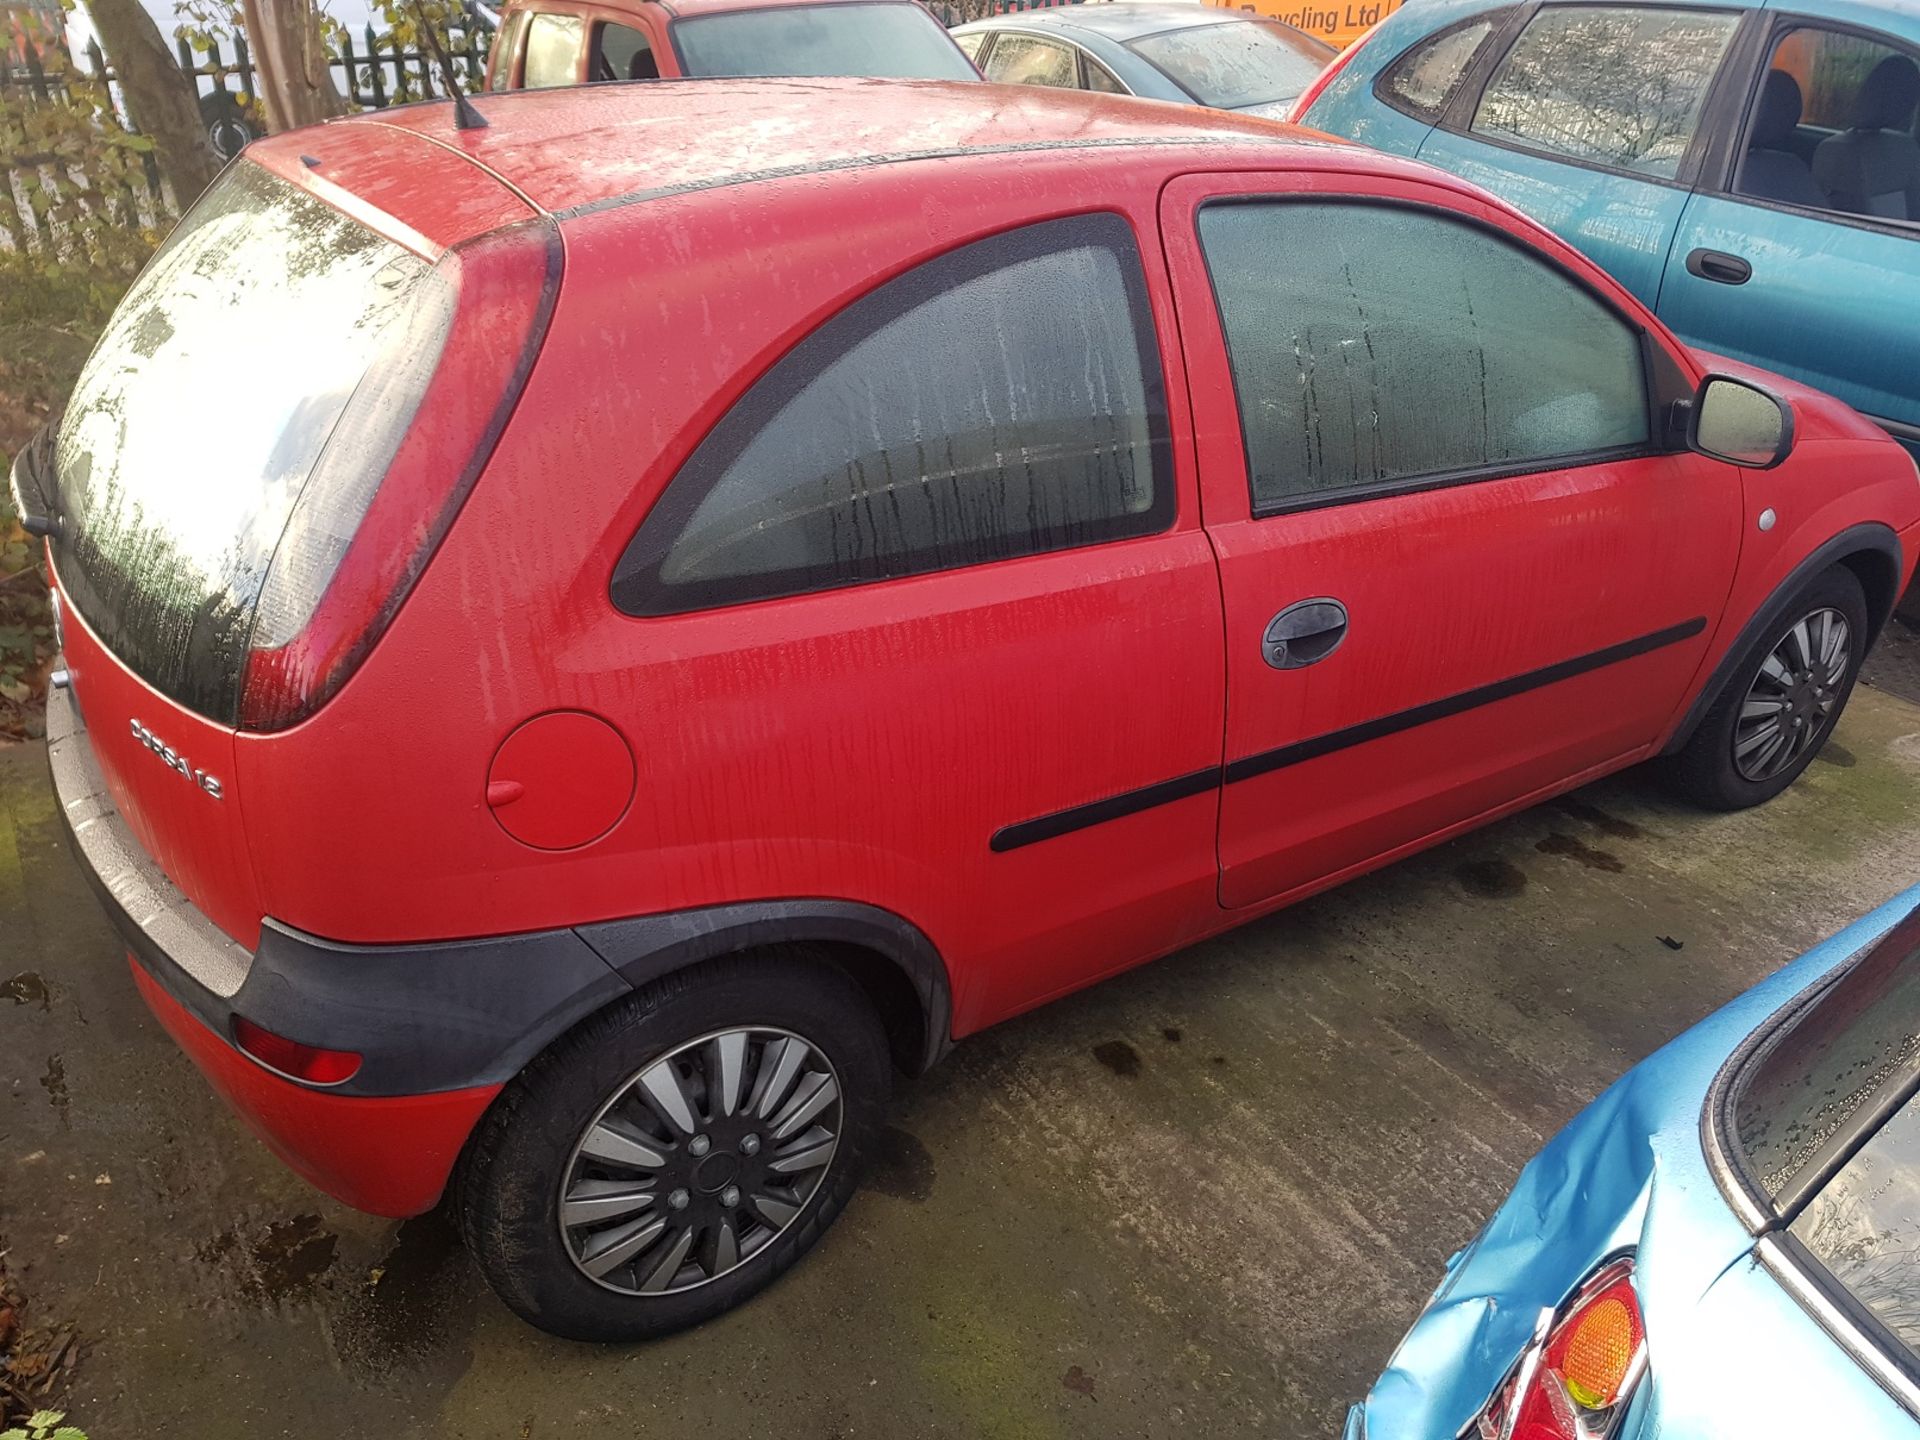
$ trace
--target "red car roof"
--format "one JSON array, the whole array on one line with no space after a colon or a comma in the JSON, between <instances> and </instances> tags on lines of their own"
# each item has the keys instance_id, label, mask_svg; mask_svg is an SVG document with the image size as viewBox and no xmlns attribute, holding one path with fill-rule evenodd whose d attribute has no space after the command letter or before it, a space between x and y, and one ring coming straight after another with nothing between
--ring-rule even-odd
<instances>
[{"instance_id":1,"label":"red car roof","mask_svg":"<svg viewBox=\"0 0 1920 1440\"><path fill-rule=\"evenodd\" d=\"M658 81L498 93L475 97L487 128L457 131L449 102L424 103L356 116L327 125L329 141L348 142L341 130L363 133L374 151L391 149L378 136L396 128L470 158L540 210L558 214L646 193L700 188L760 176L832 171L926 157L1096 145L1144 144L1262 146L1277 164L1341 142L1270 122L1192 107L1039 88L919 81L826 78ZM298 173L298 155L312 151L314 131L296 131L258 143L249 153L283 173ZM328 164L328 178L353 190L352 165ZM1369 163L1393 171L1401 164L1368 154ZM1343 158L1366 153L1342 145ZM337 142L329 151L359 148Z\"/></svg>"}]
</instances>

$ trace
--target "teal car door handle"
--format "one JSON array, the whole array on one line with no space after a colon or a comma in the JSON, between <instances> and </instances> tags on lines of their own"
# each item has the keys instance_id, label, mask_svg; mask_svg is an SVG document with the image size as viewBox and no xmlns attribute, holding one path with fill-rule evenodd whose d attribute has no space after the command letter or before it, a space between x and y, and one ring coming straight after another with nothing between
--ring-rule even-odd
<instances>
[{"instance_id":1,"label":"teal car door handle","mask_svg":"<svg viewBox=\"0 0 1920 1440\"><path fill-rule=\"evenodd\" d=\"M1746 283L1752 276L1752 266L1744 258L1724 252L1697 247L1687 256L1686 265L1688 272L1700 278L1722 284L1739 285Z\"/></svg>"}]
</instances>

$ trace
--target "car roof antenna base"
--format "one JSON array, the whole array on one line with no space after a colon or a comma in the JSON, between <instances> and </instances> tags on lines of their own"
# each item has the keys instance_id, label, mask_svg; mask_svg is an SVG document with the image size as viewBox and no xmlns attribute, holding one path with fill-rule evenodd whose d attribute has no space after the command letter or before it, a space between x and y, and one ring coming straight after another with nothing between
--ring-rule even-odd
<instances>
[{"instance_id":1,"label":"car roof antenna base","mask_svg":"<svg viewBox=\"0 0 1920 1440\"><path fill-rule=\"evenodd\" d=\"M419 23L423 41L431 47L445 87L453 102L455 114L455 128L461 131L488 127L489 123L460 88L450 58L429 21L422 4L415 0L413 8Z\"/></svg>"}]
</instances>

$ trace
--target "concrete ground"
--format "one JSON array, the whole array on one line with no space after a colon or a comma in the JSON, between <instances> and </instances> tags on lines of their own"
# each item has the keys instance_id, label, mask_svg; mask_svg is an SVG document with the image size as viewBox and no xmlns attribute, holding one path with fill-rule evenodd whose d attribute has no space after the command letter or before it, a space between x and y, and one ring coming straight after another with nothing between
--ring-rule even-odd
<instances>
[{"instance_id":1,"label":"concrete ground","mask_svg":"<svg viewBox=\"0 0 1920 1440\"><path fill-rule=\"evenodd\" d=\"M1843 922L1920 877L1920 706L1863 688L1827 753L1792 791L1761 812L1709 817L1675 806L1638 775L1606 782L980 1036L900 1097L880 1172L815 1254L754 1305L695 1333L641 1348L599 1349L553 1341L523 1326L488 1296L438 1218L392 1225L337 1208L287 1173L232 1120L139 1004L117 945L60 842L37 746L0 752L0 1245L42 1319L71 1320L89 1340L69 1401L94 1440L181 1436L552 1437L573 1435L783 1437L1325 1436L1369 1382L1440 1272L1545 1138L1628 1065Z\"/></svg>"}]
</instances>

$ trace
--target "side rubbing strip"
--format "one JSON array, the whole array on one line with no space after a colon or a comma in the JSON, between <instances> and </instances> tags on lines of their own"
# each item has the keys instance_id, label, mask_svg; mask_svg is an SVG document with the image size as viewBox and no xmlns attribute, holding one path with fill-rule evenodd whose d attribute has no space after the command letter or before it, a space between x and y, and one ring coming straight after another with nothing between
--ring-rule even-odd
<instances>
[{"instance_id":1,"label":"side rubbing strip","mask_svg":"<svg viewBox=\"0 0 1920 1440\"><path fill-rule=\"evenodd\" d=\"M1255 754L1228 763L1224 770L1227 784L1240 781L1483 706L1636 657L1695 636L1706 628L1705 617L1699 617L1659 632L1327 734Z\"/></svg>"},{"instance_id":2,"label":"side rubbing strip","mask_svg":"<svg viewBox=\"0 0 1920 1440\"><path fill-rule=\"evenodd\" d=\"M1008 851L1198 794L1223 783L1232 784L1505 699L1637 657L1696 636L1706 629L1707 619L1699 617L1643 637L1336 731L1231 761L1223 767L1207 769L1002 828L992 835L989 846L995 853Z\"/></svg>"},{"instance_id":3,"label":"side rubbing strip","mask_svg":"<svg viewBox=\"0 0 1920 1440\"><path fill-rule=\"evenodd\" d=\"M1003 827L992 835L989 847L996 852L1004 852L1215 789L1220 783L1220 768L1210 768L1055 813Z\"/></svg>"}]
</instances>

